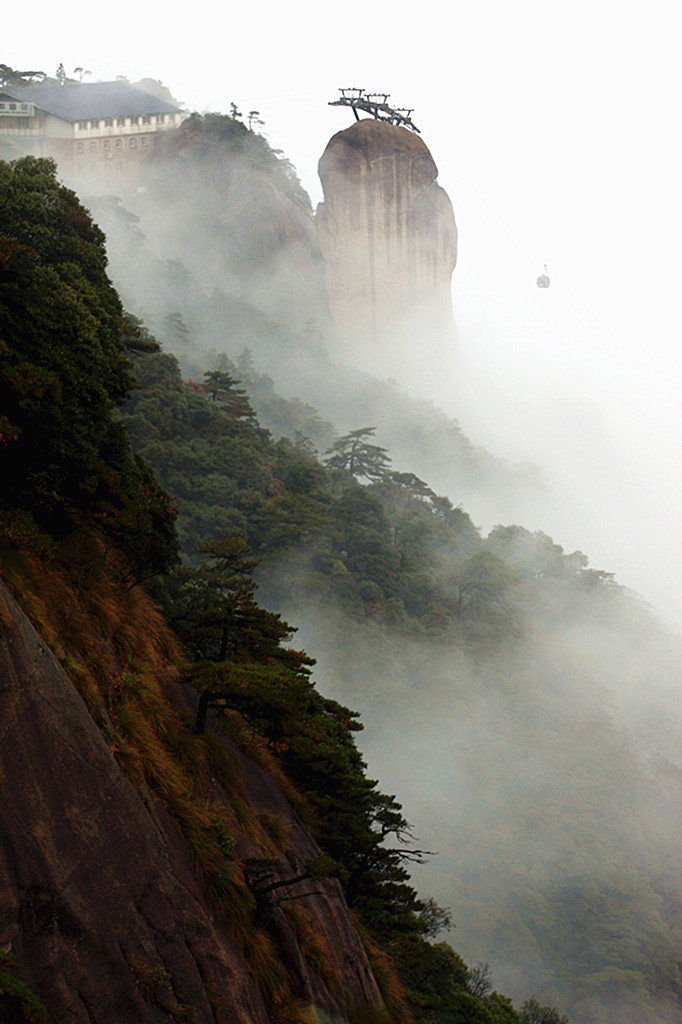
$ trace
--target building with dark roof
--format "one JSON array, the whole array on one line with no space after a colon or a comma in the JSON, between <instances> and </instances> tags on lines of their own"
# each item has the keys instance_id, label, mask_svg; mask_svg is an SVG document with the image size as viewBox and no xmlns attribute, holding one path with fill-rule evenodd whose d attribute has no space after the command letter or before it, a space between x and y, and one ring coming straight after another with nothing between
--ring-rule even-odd
<instances>
[{"instance_id":1,"label":"building with dark roof","mask_svg":"<svg viewBox=\"0 0 682 1024\"><path fill-rule=\"evenodd\" d=\"M101 183L118 178L130 181L138 177L140 165L152 150L159 135L179 125L186 115L175 105L122 81L52 85L0 86L0 155L9 158L27 153L55 158L63 175L77 179L98 179Z\"/></svg>"}]
</instances>

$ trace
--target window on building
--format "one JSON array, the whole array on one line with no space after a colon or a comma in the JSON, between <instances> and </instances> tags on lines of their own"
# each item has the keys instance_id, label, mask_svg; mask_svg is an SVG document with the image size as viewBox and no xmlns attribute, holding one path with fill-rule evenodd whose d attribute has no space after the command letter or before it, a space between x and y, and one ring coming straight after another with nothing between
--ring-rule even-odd
<instances>
[{"instance_id":1,"label":"window on building","mask_svg":"<svg viewBox=\"0 0 682 1024\"><path fill-rule=\"evenodd\" d=\"M147 137L145 136L141 136L140 139L140 144L141 148L146 148L147 146Z\"/></svg>"},{"instance_id":2,"label":"window on building","mask_svg":"<svg viewBox=\"0 0 682 1024\"><path fill-rule=\"evenodd\" d=\"M123 144L123 140L121 138L117 138L116 140L115 138L115 148L118 150L122 149Z\"/></svg>"},{"instance_id":3,"label":"window on building","mask_svg":"<svg viewBox=\"0 0 682 1024\"><path fill-rule=\"evenodd\" d=\"M88 126L88 122L86 121L79 121L77 125L78 129L81 130L86 130Z\"/></svg>"},{"instance_id":4,"label":"window on building","mask_svg":"<svg viewBox=\"0 0 682 1024\"><path fill-rule=\"evenodd\" d=\"M120 127L126 126L125 125L125 118L123 117L118 117L120 118L116 118L116 125Z\"/></svg>"},{"instance_id":5,"label":"window on building","mask_svg":"<svg viewBox=\"0 0 682 1024\"><path fill-rule=\"evenodd\" d=\"M149 115L145 115L142 120L143 124L151 124L151 116Z\"/></svg>"},{"instance_id":6,"label":"window on building","mask_svg":"<svg viewBox=\"0 0 682 1024\"><path fill-rule=\"evenodd\" d=\"M105 127L112 127L113 125L113 120L112 118L108 118L106 119L105 120Z\"/></svg>"},{"instance_id":7,"label":"window on building","mask_svg":"<svg viewBox=\"0 0 682 1024\"><path fill-rule=\"evenodd\" d=\"M137 139L135 138L130 138L129 143L129 148L131 149L135 149L137 145Z\"/></svg>"},{"instance_id":8,"label":"window on building","mask_svg":"<svg viewBox=\"0 0 682 1024\"><path fill-rule=\"evenodd\" d=\"M115 165L116 169L117 172L122 173L123 167L123 165L121 161L117 161Z\"/></svg>"},{"instance_id":9,"label":"window on building","mask_svg":"<svg viewBox=\"0 0 682 1024\"><path fill-rule=\"evenodd\" d=\"M157 124L164 123L165 121L165 114L157 114L156 116L156 120Z\"/></svg>"},{"instance_id":10,"label":"window on building","mask_svg":"<svg viewBox=\"0 0 682 1024\"><path fill-rule=\"evenodd\" d=\"M30 125L30 118L25 118L19 117L21 118L17 118L18 129L29 129Z\"/></svg>"},{"instance_id":11,"label":"window on building","mask_svg":"<svg viewBox=\"0 0 682 1024\"><path fill-rule=\"evenodd\" d=\"M91 140L89 144L89 148L90 152L95 152L97 148L97 144L95 140Z\"/></svg>"},{"instance_id":12,"label":"window on building","mask_svg":"<svg viewBox=\"0 0 682 1024\"><path fill-rule=\"evenodd\" d=\"M105 139L103 144L104 146L104 150L107 151L111 149L111 140L109 139Z\"/></svg>"},{"instance_id":13,"label":"window on building","mask_svg":"<svg viewBox=\"0 0 682 1024\"><path fill-rule=\"evenodd\" d=\"M90 123L90 127L96 129L99 127L99 120L91 120Z\"/></svg>"},{"instance_id":14,"label":"window on building","mask_svg":"<svg viewBox=\"0 0 682 1024\"><path fill-rule=\"evenodd\" d=\"M81 142L77 142L77 152L79 153L83 153L85 149L84 144L84 142L80 141Z\"/></svg>"}]
</instances>

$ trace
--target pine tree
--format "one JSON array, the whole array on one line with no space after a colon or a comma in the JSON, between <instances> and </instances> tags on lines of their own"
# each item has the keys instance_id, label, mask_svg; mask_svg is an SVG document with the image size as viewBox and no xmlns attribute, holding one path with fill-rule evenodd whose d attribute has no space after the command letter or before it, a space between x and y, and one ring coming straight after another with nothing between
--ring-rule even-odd
<instances>
[{"instance_id":1,"label":"pine tree","mask_svg":"<svg viewBox=\"0 0 682 1024\"><path fill-rule=\"evenodd\" d=\"M329 469L348 473L354 480L365 479L375 483L385 478L391 461L385 448L369 443L367 438L373 437L376 431L376 427L366 427L352 431L338 439L327 451L324 463Z\"/></svg>"}]
</instances>

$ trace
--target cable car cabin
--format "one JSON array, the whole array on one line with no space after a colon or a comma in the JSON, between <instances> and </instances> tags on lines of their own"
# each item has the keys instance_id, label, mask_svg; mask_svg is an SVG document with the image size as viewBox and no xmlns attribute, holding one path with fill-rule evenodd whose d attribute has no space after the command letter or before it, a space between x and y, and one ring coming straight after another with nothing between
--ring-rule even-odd
<instances>
[{"instance_id":1,"label":"cable car cabin","mask_svg":"<svg viewBox=\"0 0 682 1024\"><path fill-rule=\"evenodd\" d=\"M546 272L537 277L537 288L548 288L550 285L550 278Z\"/></svg>"}]
</instances>

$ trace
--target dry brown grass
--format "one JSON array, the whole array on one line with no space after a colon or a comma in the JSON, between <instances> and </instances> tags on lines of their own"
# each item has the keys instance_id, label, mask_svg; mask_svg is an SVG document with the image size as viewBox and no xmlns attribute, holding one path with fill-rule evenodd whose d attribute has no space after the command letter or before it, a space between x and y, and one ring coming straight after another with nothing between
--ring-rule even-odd
<instances>
[{"instance_id":1,"label":"dry brown grass","mask_svg":"<svg viewBox=\"0 0 682 1024\"><path fill-rule=\"evenodd\" d=\"M285 795L305 822L310 808L285 773L276 752L236 713L228 712L217 727L200 737L194 734L192 720L185 711L178 682L181 653L177 640L142 587L122 588L116 559L97 538L73 538L62 557L11 550L3 561L3 575L13 593L62 664L106 738L113 755L134 784L144 783L163 802L184 836L213 905L224 915L261 991L274 1024L309 1024L316 1019L313 1008L293 996L292 984L273 936L254 920L255 903L233 854L232 822L236 817L241 835L262 848L286 853L290 840L288 824L271 815L257 813L247 794L240 758L235 747L261 766ZM342 980L311 914L303 906L292 906L284 910L304 959L332 993L340 997ZM411 1024L412 1020L402 985L388 956L362 935L393 1024ZM221 785L223 804L209 798L213 779ZM366 1008L376 1023L386 1019L381 1012ZM0 633L4 620L0 603Z\"/></svg>"},{"instance_id":2,"label":"dry brown grass","mask_svg":"<svg viewBox=\"0 0 682 1024\"><path fill-rule=\"evenodd\" d=\"M60 560L12 550L3 562L4 578L26 613L61 662L105 736L113 755L134 784L145 783L163 802L183 834L211 900L227 920L277 1024L302 1024L306 1018L294 995L276 943L264 928L254 925L255 904L238 863L232 857L233 843L223 805L208 798L210 778L217 778L245 835L263 844L266 835L246 792L238 759L215 734L198 737L177 699L181 649L162 616L141 587L126 590L117 581L120 577L115 557L97 539L80 537L72 541ZM287 779L265 745L240 719L231 728L249 755L262 763L285 787Z\"/></svg>"},{"instance_id":3,"label":"dry brown grass","mask_svg":"<svg viewBox=\"0 0 682 1024\"><path fill-rule=\"evenodd\" d=\"M324 937L318 928L314 916L300 904L289 904L282 907L286 920L291 928L303 956L312 970L325 984L330 993L334 996L342 995L342 973L333 960Z\"/></svg>"},{"instance_id":4,"label":"dry brown grass","mask_svg":"<svg viewBox=\"0 0 682 1024\"><path fill-rule=\"evenodd\" d=\"M252 760L266 772L299 815L304 823L310 826L312 817L309 802L286 773L280 757L267 740L262 737L236 712L228 712L221 721L219 730Z\"/></svg>"},{"instance_id":5,"label":"dry brown grass","mask_svg":"<svg viewBox=\"0 0 682 1024\"><path fill-rule=\"evenodd\" d=\"M414 1024L413 1016L409 1006L408 998L403 984L400 978L395 964L388 953L380 948L371 938L357 917L353 915L354 923L366 950L383 999L388 1009L388 1016L392 1024ZM374 1019L381 1019L381 1011L376 1012L380 1015ZM362 1014L355 1016L361 1021Z\"/></svg>"},{"instance_id":6,"label":"dry brown grass","mask_svg":"<svg viewBox=\"0 0 682 1024\"><path fill-rule=\"evenodd\" d=\"M12 619L9 610L4 601L1 594L0 597L0 639L12 623Z\"/></svg>"}]
</instances>

